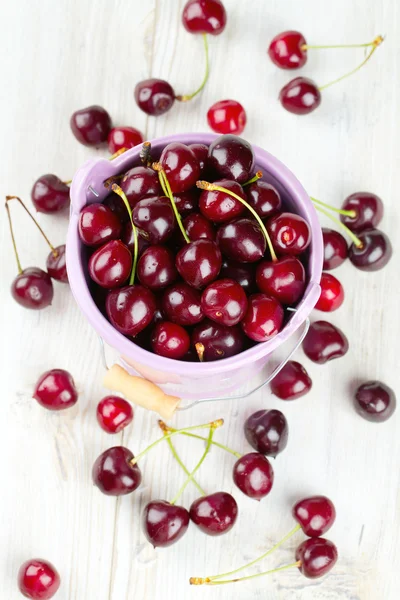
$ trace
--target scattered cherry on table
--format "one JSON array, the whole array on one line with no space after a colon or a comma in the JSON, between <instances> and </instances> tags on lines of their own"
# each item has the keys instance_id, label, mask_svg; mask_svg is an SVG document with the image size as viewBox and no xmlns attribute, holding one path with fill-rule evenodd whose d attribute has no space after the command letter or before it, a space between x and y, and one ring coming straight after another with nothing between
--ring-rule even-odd
<instances>
[{"instance_id":1,"label":"scattered cherry on table","mask_svg":"<svg viewBox=\"0 0 400 600\"><path fill-rule=\"evenodd\" d=\"M96 412L97 420L101 428L108 433L113 434L120 432L132 422L134 415L132 405L126 400L118 396L109 395L103 398L98 404Z\"/></svg>"},{"instance_id":2,"label":"scattered cherry on table","mask_svg":"<svg viewBox=\"0 0 400 600\"><path fill-rule=\"evenodd\" d=\"M365 419L372 422L383 422L389 419L393 414L396 408L396 397L394 392L390 387L383 383L375 380L366 382L360 385L357 389L354 396L354 406L357 413Z\"/></svg>"},{"instance_id":3,"label":"scattered cherry on table","mask_svg":"<svg viewBox=\"0 0 400 600\"><path fill-rule=\"evenodd\" d=\"M49 410L56 411L63 410L76 404L78 397L78 392L73 378L69 372L63 369L52 369L42 374L36 383L34 388L33 397L37 400L40 405Z\"/></svg>"},{"instance_id":4,"label":"scattered cherry on table","mask_svg":"<svg viewBox=\"0 0 400 600\"><path fill-rule=\"evenodd\" d=\"M70 120L70 126L73 134L80 143L87 146L97 146L102 144L107 141L107 138L112 126L111 120L110 116L106 110L100 106L93 105L74 112Z\"/></svg>"},{"instance_id":5,"label":"scattered cherry on table","mask_svg":"<svg viewBox=\"0 0 400 600\"><path fill-rule=\"evenodd\" d=\"M221 100L213 104L209 109L207 113L207 121L210 128L217 133L224 134L231 134L240 135L245 129L247 118L245 110L241 104L234 100L229 99L225 100Z\"/></svg>"},{"instance_id":6,"label":"scattered cherry on table","mask_svg":"<svg viewBox=\"0 0 400 600\"><path fill-rule=\"evenodd\" d=\"M28 560L21 565L18 574L18 587L22 595L33 600L48 600L54 597L60 587L61 581L60 575L52 563L46 560L37 558Z\"/></svg>"},{"instance_id":7,"label":"scattered cherry on table","mask_svg":"<svg viewBox=\"0 0 400 600\"><path fill-rule=\"evenodd\" d=\"M272 393L279 398L283 400L294 400L300 398L310 391L312 385L312 381L303 365L296 361L289 360L276 376L271 381L270 386Z\"/></svg>"}]
</instances>

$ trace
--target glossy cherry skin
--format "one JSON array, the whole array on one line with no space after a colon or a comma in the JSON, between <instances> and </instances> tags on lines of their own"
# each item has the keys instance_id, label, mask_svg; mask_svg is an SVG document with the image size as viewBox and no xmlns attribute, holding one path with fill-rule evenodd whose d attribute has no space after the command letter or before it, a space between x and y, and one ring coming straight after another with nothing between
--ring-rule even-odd
<instances>
[{"instance_id":1,"label":"glossy cherry skin","mask_svg":"<svg viewBox=\"0 0 400 600\"><path fill-rule=\"evenodd\" d=\"M323 538L311 538L304 541L296 550L296 561L301 561L301 565L299 567L300 572L306 577L312 579L320 577L324 575L334 567L338 557L337 547L330 541Z\"/></svg>"},{"instance_id":2,"label":"glossy cherry skin","mask_svg":"<svg viewBox=\"0 0 400 600\"><path fill-rule=\"evenodd\" d=\"M222 265L219 277L232 279L241 285L246 294L250 294L256 291L255 278L255 265L248 263L242 263L231 261L227 259L224 259Z\"/></svg>"},{"instance_id":3,"label":"glossy cherry skin","mask_svg":"<svg viewBox=\"0 0 400 600\"><path fill-rule=\"evenodd\" d=\"M73 113L70 120L70 124L72 132L77 140L84 145L89 146L95 146L107 141L107 138L112 126L110 115L108 113L105 109L96 105L94 105L77 111Z\"/></svg>"},{"instance_id":4,"label":"glossy cherry skin","mask_svg":"<svg viewBox=\"0 0 400 600\"><path fill-rule=\"evenodd\" d=\"M211 221L218 223L225 222L240 216L245 212L246 208L240 201L226 193L216 190L203 190L199 199L199 209L204 216ZM213 182L217 185L224 188L236 194L244 200L246 200L246 196L241 185L234 181L225 179Z\"/></svg>"},{"instance_id":5,"label":"glossy cherry skin","mask_svg":"<svg viewBox=\"0 0 400 600\"><path fill-rule=\"evenodd\" d=\"M155 500L150 502L145 506L142 517L142 524L144 533L148 541L155 547L167 547L178 541L186 532L188 528L190 520L189 513L184 507L171 504L164 500Z\"/></svg>"},{"instance_id":6,"label":"glossy cherry skin","mask_svg":"<svg viewBox=\"0 0 400 600\"><path fill-rule=\"evenodd\" d=\"M54 291L50 275L46 272L36 267L30 267L23 270L20 274L16 276L11 285L11 292L14 299L17 303L26 308L36 310L40 310L49 306L52 302Z\"/></svg>"},{"instance_id":7,"label":"glossy cherry skin","mask_svg":"<svg viewBox=\"0 0 400 600\"><path fill-rule=\"evenodd\" d=\"M279 398L283 400L294 400L304 395L309 392L312 386L312 381L304 367L299 363L295 361L288 361L278 374L271 381L270 386L272 393Z\"/></svg>"},{"instance_id":8,"label":"glossy cherry skin","mask_svg":"<svg viewBox=\"0 0 400 600\"><path fill-rule=\"evenodd\" d=\"M200 165L195 153L186 145L178 142L174 142L167 145L161 153L160 163L164 170L173 193L181 193L187 191L195 185L200 176Z\"/></svg>"},{"instance_id":9,"label":"glossy cherry skin","mask_svg":"<svg viewBox=\"0 0 400 600\"><path fill-rule=\"evenodd\" d=\"M328 228L322 228L324 251L324 256L323 267L324 271L333 269L341 265L345 261L348 256L348 248L346 240L339 232Z\"/></svg>"},{"instance_id":10,"label":"glossy cherry skin","mask_svg":"<svg viewBox=\"0 0 400 600\"><path fill-rule=\"evenodd\" d=\"M171 108L175 99L175 94L173 89L167 81L154 78L140 81L136 86L134 92L134 97L139 108L147 114L153 116L158 116L163 114Z\"/></svg>"},{"instance_id":11,"label":"glossy cherry skin","mask_svg":"<svg viewBox=\"0 0 400 600\"><path fill-rule=\"evenodd\" d=\"M151 323L156 307L156 300L154 294L148 289L143 286L135 284L123 287L109 292L106 302L106 311L111 323L117 330L125 335L135 336Z\"/></svg>"},{"instance_id":12,"label":"glossy cherry skin","mask_svg":"<svg viewBox=\"0 0 400 600\"><path fill-rule=\"evenodd\" d=\"M207 219L200 213L192 213L186 217L183 221L183 225L188 236L191 241L195 241L201 239L207 239L215 242L216 236L216 232L211 222Z\"/></svg>"},{"instance_id":13,"label":"glossy cherry skin","mask_svg":"<svg viewBox=\"0 0 400 600\"><path fill-rule=\"evenodd\" d=\"M47 174L40 177L34 184L31 191L31 199L37 211L49 214L60 211L69 206L70 200L70 190L69 186L62 182L56 175L51 174Z\"/></svg>"},{"instance_id":14,"label":"glossy cherry skin","mask_svg":"<svg viewBox=\"0 0 400 600\"><path fill-rule=\"evenodd\" d=\"M373 272L381 269L388 263L392 255L392 245L387 235L378 229L370 229L360 232L357 236L362 243L362 247L358 248L353 242L349 249L349 258L353 265L360 270Z\"/></svg>"},{"instance_id":15,"label":"glossy cherry skin","mask_svg":"<svg viewBox=\"0 0 400 600\"><path fill-rule=\"evenodd\" d=\"M326 533L334 523L336 516L336 511L334 505L330 499L325 496L314 496L302 499L293 506L292 510L292 514L295 520L300 524L303 531L306 535L312 538L320 537Z\"/></svg>"},{"instance_id":16,"label":"glossy cherry skin","mask_svg":"<svg viewBox=\"0 0 400 600\"><path fill-rule=\"evenodd\" d=\"M172 235L175 228L175 216L169 199L165 197L151 197L140 200L134 207L132 213L133 220L135 225L146 233L151 244L164 244Z\"/></svg>"},{"instance_id":17,"label":"glossy cherry skin","mask_svg":"<svg viewBox=\"0 0 400 600\"><path fill-rule=\"evenodd\" d=\"M266 240L259 226L254 220L246 218L242 218L221 225L217 233L217 242L222 252L227 258L238 262L247 263L257 262L264 256L266 249Z\"/></svg>"},{"instance_id":18,"label":"glossy cherry skin","mask_svg":"<svg viewBox=\"0 0 400 600\"><path fill-rule=\"evenodd\" d=\"M233 479L238 488L246 495L257 500L259 500L269 494L272 488L274 479L274 474L272 466L267 458L258 452L253 452L244 455L236 462L233 468Z\"/></svg>"},{"instance_id":19,"label":"glossy cherry skin","mask_svg":"<svg viewBox=\"0 0 400 600\"><path fill-rule=\"evenodd\" d=\"M290 112L299 115L304 115L312 112L321 104L321 94L316 84L310 79L303 77L297 77L284 86L280 92L279 99L283 107Z\"/></svg>"},{"instance_id":20,"label":"glossy cherry skin","mask_svg":"<svg viewBox=\"0 0 400 600\"><path fill-rule=\"evenodd\" d=\"M297 31L289 30L291 31L285 31L275 36L271 42L268 50L268 54L273 63L280 68L293 70L304 66L307 60L307 50L302 47L306 45L306 41L303 35Z\"/></svg>"},{"instance_id":21,"label":"glossy cherry skin","mask_svg":"<svg viewBox=\"0 0 400 600\"><path fill-rule=\"evenodd\" d=\"M114 434L119 432L132 422L134 415L132 405L126 400L118 396L114 396L110 395L103 398L98 404L96 414L97 420L101 428L108 433Z\"/></svg>"},{"instance_id":22,"label":"glossy cherry skin","mask_svg":"<svg viewBox=\"0 0 400 600\"><path fill-rule=\"evenodd\" d=\"M207 113L207 121L210 128L217 133L224 134L230 134L239 135L243 132L246 125L247 119L245 110L241 104L234 100L229 99L227 100L222 100L215 103L210 107Z\"/></svg>"},{"instance_id":23,"label":"glossy cherry skin","mask_svg":"<svg viewBox=\"0 0 400 600\"><path fill-rule=\"evenodd\" d=\"M219 35L225 29L227 18L225 8L220 0L189 0L184 7L182 15L182 23L187 31L194 34L204 34Z\"/></svg>"},{"instance_id":24,"label":"glossy cherry skin","mask_svg":"<svg viewBox=\"0 0 400 600\"><path fill-rule=\"evenodd\" d=\"M236 325L241 321L245 314L247 309L247 297L245 292L239 283L231 279L219 279L208 286L203 292L201 299L201 307L205 316L218 323L228 326Z\"/></svg>"},{"instance_id":25,"label":"glossy cherry skin","mask_svg":"<svg viewBox=\"0 0 400 600\"><path fill-rule=\"evenodd\" d=\"M175 260L172 251L165 247L166 246L151 246L145 250L140 257L137 266L137 274L139 279L142 284L152 290L157 290L162 289L173 283L178 277L178 273L175 267Z\"/></svg>"},{"instance_id":26,"label":"glossy cherry skin","mask_svg":"<svg viewBox=\"0 0 400 600\"><path fill-rule=\"evenodd\" d=\"M198 526L200 530L209 535L214 536L220 535L228 532L236 522L238 513L238 507L236 501L231 494L224 492L218 492L197 498L191 505L190 510L190 519Z\"/></svg>"},{"instance_id":27,"label":"glossy cherry skin","mask_svg":"<svg viewBox=\"0 0 400 600\"><path fill-rule=\"evenodd\" d=\"M61 581L60 576L53 564L46 560L42 559L30 559L22 564L18 573L18 589L24 597L36 600L47 600L52 598L59 589Z\"/></svg>"},{"instance_id":28,"label":"glossy cherry skin","mask_svg":"<svg viewBox=\"0 0 400 600\"><path fill-rule=\"evenodd\" d=\"M198 289L202 289L217 278L222 264L222 258L220 250L216 243L210 240L204 239L191 242L179 250L175 260L176 268L183 279L190 285Z\"/></svg>"},{"instance_id":29,"label":"glossy cherry skin","mask_svg":"<svg viewBox=\"0 0 400 600\"><path fill-rule=\"evenodd\" d=\"M344 300L344 290L342 285L339 280L329 273L322 273L320 282L321 292L320 296L315 306L315 309L327 312L331 312L338 309L342 304Z\"/></svg>"},{"instance_id":30,"label":"glossy cherry skin","mask_svg":"<svg viewBox=\"0 0 400 600\"><path fill-rule=\"evenodd\" d=\"M166 290L162 298L162 309L168 320L183 326L187 326L194 325L200 322L204 317L201 307L201 297L199 292L184 282L180 283L176 283Z\"/></svg>"},{"instance_id":31,"label":"glossy cherry skin","mask_svg":"<svg viewBox=\"0 0 400 600\"><path fill-rule=\"evenodd\" d=\"M189 148L193 151L199 163L200 169L200 175L203 176L208 168L208 146L201 144L189 144Z\"/></svg>"},{"instance_id":32,"label":"glossy cherry skin","mask_svg":"<svg viewBox=\"0 0 400 600\"><path fill-rule=\"evenodd\" d=\"M311 231L307 221L299 215L292 213L284 212L278 214L270 219L267 223L267 229L271 239L273 247L278 254L284 254L297 255L302 253L309 245L311 241Z\"/></svg>"},{"instance_id":33,"label":"glossy cherry skin","mask_svg":"<svg viewBox=\"0 0 400 600\"><path fill-rule=\"evenodd\" d=\"M174 194L173 196L176 207L181 217L184 217L192 213L197 209L198 205L198 200L199 196L195 187L180 194Z\"/></svg>"},{"instance_id":34,"label":"glossy cherry skin","mask_svg":"<svg viewBox=\"0 0 400 600\"><path fill-rule=\"evenodd\" d=\"M254 165L254 154L251 146L246 140L234 135L229 134L221 136L214 140L209 147L208 156L208 160L211 167L222 177L242 183L248 180Z\"/></svg>"},{"instance_id":35,"label":"glossy cherry skin","mask_svg":"<svg viewBox=\"0 0 400 600\"><path fill-rule=\"evenodd\" d=\"M105 495L118 496L129 494L138 488L141 482L142 476L141 472L137 464L132 465L130 462L134 457L131 451L125 447L121 446L116 446L106 450L98 457L93 466L92 473L93 482Z\"/></svg>"},{"instance_id":36,"label":"glossy cherry skin","mask_svg":"<svg viewBox=\"0 0 400 600\"><path fill-rule=\"evenodd\" d=\"M267 218L272 216L279 212L281 208L281 201L280 194L273 185L261 180L259 180L245 187L248 202L261 218Z\"/></svg>"},{"instance_id":37,"label":"glossy cherry skin","mask_svg":"<svg viewBox=\"0 0 400 600\"><path fill-rule=\"evenodd\" d=\"M240 353L244 348L244 335L239 326L228 327L206 319L194 328L192 335L192 345L196 347L196 344L201 344L201 351L197 350L199 357L205 362L219 360L233 356Z\"/></svg>"},{"instance_id":38,"label":"glossy cherry skin","mask_svg":"<svg viewBox=\"0 0 400 600\"><path fill-rule=\"evenodd\" d=\"M306 277L305 270L301 262L295 256L285 256L275 261L262 261L257 265L256 274L256 282L260 291L274 297L280 302L285 305L292 305L298 302L302 296L304 292L306 284Z\"/></svg>"},{"instance_id":39,"label":"glossy cherry skin","mask_svg":"<svg viewBox=\"0 0 400 600\"><path fill-rule=\"evenodd\" d=\"M99 203L95 203L84 207L79 215L78 230L81 241L86 245L92 247L97 247L111 240L115 240L119 238L121 233L121 223L117 216L111 209L104 205Z\"/></svg>"},{"instance_id":40,"label":"glossy cherry skin","mask_svg":"<svg viewBox=\"0 0 400 600\"><path fill-rule=\"evenodd\" d=\"M276 299L265 294L260 293L251 295L248 299L248 308L246 314L241 322L241 326L245 334L251 339L257 342L263 342L268 340L275 336L280 330L283 324L284 312L283 308Z\"/></svg>"},{"instance_id":41,"label":"glossy cherry skin","mask_svg":"<svg viewBox=\"0 0 400 600\"><path fill-rule=\"evenodd\" d=\"M135 245L135 238L131 222L129 221L124 225L122 233L121 239L128 248L133 256ZM145 250L150 247L150 242L143 237L139 231L138 233L137 239L138 245L138 256L140 257Z\"/></svg>"},{"instance_id":42,"label":"glossy cherry skin","mask_svg":"<svg viewBox=\"0 0 400 600\"><path fill-rule=\"evenodd\" d=\"M122 285L126 282L130 275L132 267L132 255L128 248L119 240L113 240L108 242L96 250L91 256L88 263L88 267L90 276L96 283L102 287L109 289L118 287Z\"/></svg>"},{"instance_id":43,"label":"glossy cherry skin","mask_svg":"<svg viewBox=\"0 0 400 600\"><path fill-rule=\"evenodd\" d=\"M309 359L319 364L324 364L328 361L343 356L347 353L349 347L348 340L341 330L330 323L326 321L316 321L310 325L310 328L303 342L303 350Z\"/></svg>"},{"instance_id":44,"label":"glossy cherry skin","mask_svg":"<svg viewBox=\"0 0 400 600\"><path fill-rule=\"evenodd\" d=\"M109 132L107 140L108 148L109 151L112 155L124 148L129 149L143 143L144 139L140 131L132 127L115 127Z\"/></svg>"},{"instance_id":45,"label":"glossy cherry skin","mask_svg":"<svg viewBox=\"0 0 400 600\"><path fill-rule=\"evenodd\" d=\"M121 197L112 191L108 196L104 199L103 204L109 208L118 218L122 224L129 222L129 215L125 205Z\"/></svg>"},{"instance_id":46,"label":"glossy cherry skin","mask_svg":"<svg viewBox=\"0 0 400 600\"><path fill-rule=\"evenodd\" d=\"M348 211L355 211L355 217L340 215L340 220L351 230L357 233L367 229L376 228L382 219L384 210L383 203L380 197L372 193L366 192L357 192L347 197L341 208Z\"/></svg>"},{"instance_id":47,"label":"glossy cherry skin","mask_svg":"<svg viewBox=\"0 0 400 600\"><path fill-rule=\"evenodd\" d=\"M64 283L68 283L68 278L66 264L66 255L65 257L66 248L65 244L59 246L55 248L56 257L52 250L48 256L46 262L46 267L47 271L51 278L57 281Z\"/></svg>"},{"instance_id":48,"label":"glossy cherry skin","mask_svg":"<svg viewBox=\"0 0 400 600\"><path fill-rule=\"evenodd\" d=\"M354 398L354 406L358 414L368 421L375 422L384 422L392 416L396 408L396 398L394 392L390 387L379 381L368 381L357 388Z\"/></svg>"},{"instance_id":49,"label":"glossy cherry skin","mask_svg":"<svg viewBox=\"0 0 400 600\"><path fill-rule=\"evenodd\" d=\"M247 441L256 451L264 455L275 457L286 448L288 439L288 424L286 419L282 412L278 410L259 410L248 417L244 425L244 430Z\"/></svg>"},{"instance_id":50,"label":"glossy cherry skin","mask_svg":"<svg viewBox=\"0 0 400 600\"><path fill-rule=\"evenodd\" d=\"M127 197L129 203L132 209L140 200L146 197L151 197L160 195L162 192L161 187L157 173L153 169L142 166L138 166L128 170L121 182L121 187ZM128 214L126 210L124 211Z\"/></svg>"},{"instance_id":51,"label":"glossy cherry skin","mask_svg":"<svg viewBox=\"0 0 400 600\"><path fill-rule=\"evenodd\" d=\"M153 352L158 355L177 360L181 359L188 351L190 347L190 337L187 331L182 326L175 323L164 321L156 325L152 333L151 340L151 344Z\"/></svg>"},{"instance_id":52,"label":"glossy cherry skin","mask_svg":"<svg viewBox=\"0 0 400 600\"><path fill-rule=\"evenodd\" d=\"M63 410L76 404L78 397L78 393L73 378L68 371L61 369L52 369L41 375L35 385L33 396L41 406L49 410L56 411Z\"/></svg>"}]
</instances>

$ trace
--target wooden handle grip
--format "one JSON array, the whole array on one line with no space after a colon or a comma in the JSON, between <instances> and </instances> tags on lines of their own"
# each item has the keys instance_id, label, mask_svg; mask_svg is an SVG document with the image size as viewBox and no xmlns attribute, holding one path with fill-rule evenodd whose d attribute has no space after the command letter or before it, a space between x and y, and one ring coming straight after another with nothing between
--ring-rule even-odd
<instances>
[{"instance_id":1,"label":"wooden handle grip","mask_svg":"<svg viewBox=\"0 0 400 600\"><path fill-rule=\"evenodd\" d=\"M176 408L180 401L178 397L165 394L162 389L155 384L147 380L140 377L131 375L124 369L120 365L114 364L106 373L103 381L103 385L110 390L122 393L128 400L149 410L157 412L163 419L168 420L173 416Z\"/></svg>"}]
</instances>

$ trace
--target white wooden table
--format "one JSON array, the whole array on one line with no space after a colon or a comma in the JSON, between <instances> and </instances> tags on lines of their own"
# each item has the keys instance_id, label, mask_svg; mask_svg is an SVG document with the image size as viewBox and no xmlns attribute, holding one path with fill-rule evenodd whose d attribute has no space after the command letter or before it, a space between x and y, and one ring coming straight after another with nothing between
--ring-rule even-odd
<instances>
[{"instance_id":1,"label":"white wooden table","mask_svg":"<svg viewBox=\"0 0 400 600\"><path fill-rule=\"evenodd\" d=\"M265 389L246 401L205 406L175 419L180 426L223 416L227 423L217 437L241 451L248 449L242 430L244 419L256 409L274 407L283 410L291 426L288 449L274 462L276 477L273 493L259 504L234 491L240 510L239 522L226 537L208 538L192 527L181 542L166 550L153 551L141 532L140 513L149 498L171 498L185 477L164 446L142 461L143 486L136 494L118 499L104 496L92 485L90 472L94 460L107 446L123 444L138 452L158 436L156 416L137 409L133 426L113 438L102 432L94 419L96 404L105 393L101 386L102 371L97 337L76 306L68 288L56 283L53 307L37 314L22 309L10 298L9 287L16 270L5 214L1 213L2 286L1 309L2 371L0 596L6 600L17 599L16 576L19 565L27 558L41 556L53 561L62 574L59 600L158 600L193 599L388 600L398 599L400 503L398 414L384 425L373 425L353 412L351 390L361 380L378 378L399 391L399 173L400 151L399 133L400 79L399 12L396 0L352 2L225 0L230 22L222 36L210 40L211 78L203 95L187 105L178 105L162 118L147 118L132 101L135 82L153 75L168 79L179 93L189 93L202 78L202 41L186 33L180 21L183 0L54 1L15 0L1 3L1 194L18 194L27 200L34 179L50 171L67 180L92 152L75 142L68 125L72 111L96 102L108 109L115 123L137 126L149 138L180 132L207 131L206 112L211 103L229 96L243 102L249 117L244 137L274 153L294 171L311 195L337 205L351 192L364 189L378 193L386 204L382 226L393 242L395 253L389 266L376 274L363 273L346 264L335 272L346 288L344 307L327 318L342 328L351 340L348 355L321 368L297 353L313 379L313 392L299 401L283 404ZM226 571L259 555L294 526L289 510L294 500L313 493L326 493L336 503L338 519L328 536L337 544L341 558L333 572L323 580L309 581L294 570L242 584L212 588L192 588L187 578ZM302 31L310 43L367 42L380 32L388 37L367 66L355 76L324 93L321 107L314 114L302 118L285 112L276 100L279 90L292 76L274 67L265 52L273 35L291 27ZM57 415L44 410L30 397L37 375L55 367L68 368L77 380L81 395L76 407ZM356 65L363 58L361 49L311 52L303 72L322 85ZM18 206L12 206L22 264L43 266L48 251ZM214 448L198 479L208 491L232 490L230 456ZM65 241L67 217L38 216L55 245ZM265 569L291 561L300 534L261 566ZM180 439L178 445L182 458L192 467L202 450L202 444ZM190 486L182 499L187 506L197 494Z\"/></svg>"}]
</instances>

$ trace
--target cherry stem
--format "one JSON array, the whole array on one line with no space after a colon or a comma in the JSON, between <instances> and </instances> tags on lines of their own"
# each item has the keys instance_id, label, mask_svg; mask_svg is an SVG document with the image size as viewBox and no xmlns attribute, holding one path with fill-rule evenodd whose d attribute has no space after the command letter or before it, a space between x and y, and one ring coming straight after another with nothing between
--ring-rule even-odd
<instances>
[{"instance_id":1,"label":"cherry stem","mask_svg":"<svg viewBox=\"0 0 400 600\"><path fill-rule=\"evenodd\" d=\"M18 272L20 275L23 271L22 267L20 262L15 240L11 217L10 210L9 205L8 207L8 202L6 201L5 205L7 213L12 241L13 246L16 260L17 264Z\"/></svg>"},{"instance_id":2,"label":"cherry stem","mask_svg":"<svg viewBox=\"0 0 400 600\"><path fill-rule=\"evenodd\" d=\"M310 197L313 203L319 204L320 205L336 213L351 217L352 218L356 218L357 214L355 210L347 210L339 209L312 197Z\"/></svg>"},{"instance_id":3,"label":"cherry stem","mask_svg":"<svg viewBox=\"0 0 400 600\"><path fill-rule=\"evenodd\" d=\"M180 458L170 438L169 439L168 437L167 442L172 453L175 459L187 476L191 476L189 471ZM206 495L205 491L203 490L196 480L192 476L192 481L194 485L195 485L202 496ZM168 431L162 427L161 427L160 423L163 423L159 421L159 425L162 429L164 433Z\"/></svg>"},{"instance_id":4,"label":"cherry stem","mask_svg":"<svg viewBox=\"0 0 400 600\"><path fill-rule=\"evenodd\" d=\"M212 444L230 453L239 459L243 456L238 452L220 443L213 440ZM167 432L174 431L179 431L167 425L163 421L159 421L159 425L162 430ZM181 435L183 435L204 441L207 441L207 438L194 434L187 432L181 432Z\"/></svg>"},{"instance_id":5,"label":"cherry stem","mask_svg":"<svg viewBox=\"0 0 400 600\"><path fill-rule=\"evenodd\" d=\"M69 186L72 182L72 180L66 180L68 181L63 181L62 183Z\"/></svg>"},{"instance_id":6,"label":"cherry stem","mask_svg":"<svg viewBox=\"0 0 400 600\"><path fill-rule=\"evenodd\" d=\"M380 35L371 42L360 44L350 44L328 45L312 45L304 44L301 46L301 50L318 49L337 49L344 48L342 49L351 48L358 48L367 47L375 45L379 45L376 40L380 39L379 44L382 40Z\"/></svg>"},{"instance_id":7,"label":"cherry stem","mask_svg":"<svg viewBox=\"0 0 400 600\"><path fill-rule=\"evenodd\" d=\"M205 72L202 83L196 91L189 95L179 95L175 97L177 101L185 102L189 101L193 98L200 93L206 84L209 76L209 61L208 42L207 35L203 32L203 39L205 55L205 61L206 65Z\"/></svg>"},{"instance_id":8,"label":"cherry stem","mask_svg":"<svg viewBox=\"0 0 400 600\"><path fill-rule=\"evenodd\" d=\"M140 158L141 162L147 166L150 166L152 162L151 157L151 144L148 140L142 144L142 147L140 151Z\"/></svg>"},{"instance_id":9,"label":"cherry stem","mask_svg":"<svg viewBox=\"0 0 400 600\"><path fill-rule=\"evenodd\" d=\"M260 217L254 209L243 199L235 193L225 188L206 181L197 181L196 186L201 189L204 189L210 191L219 191L227 194L236 199L246 207L253 215L257 221L262 231L267 243L271 256L273 262L277 262L277 257L275 252L269 235Z\"/></svg>"},{"instance_id":10,"label":"cherry stem","mask_svg":"<svg viewBox=\"0 0 400 600\"><path fill-rule=\"evenodd\" d=\"M24 203L19 197L15 196L6 196L6 204L11 200L17 200L27 213L35 224L38 229L48 245L49 246L54 257L58 257L58 252L52 244L37 221L29 210Z\"/></svg>"},{"instance_id":11,"label":"cherry stem","mask_svg":"<svg viewBox=\"0 0 400 600\"><path fill-rule=\"evenodd\" d=\"M324 90L333 85L339 82L355 73L360 69L368 62L379 45L383 42L384 38L378 35L372 43L373 46L371 50L364 60L354 69L342 76L333 81L318 88L320 91Z\"/></svg>"},{"instance_id":12,"label":"cherry stem","mask_svg":"<svg viewBox=\"0 0 400 600\"><path fill-rule=\"evenodd\" d=\"M259 180L263 175L262 171L257 171L255 175L250 179L244 183L243 182L242 187L248 186L249 185Z\"/></svg>"},{"instance_id":13,"label":"cherry stem","mask_svg":"<svg viewBox=\"0 0 400 600\"><path fill-rule=\"evenodd\" d=\"M205 348L203 343L199 342L195 344L195 349L198 356L200 362L203 362L204 360L204 356Z\"/></svg>"},{"instance_id":14,"label":"cherry stem","mask_svg":"<svg viewBox=\"0 0 400 600\"><path fill-rule=\"evenodd\" d=\"M175 203L170 185L168 179L164 170L159 163L153 163L152 165L153 169L157 171L160 183L164 193L169 199L171 203L175 216L175 217L186 243L190 243L190 240L183 225L180 215Z\"/></svg>"},{"instance_id":15,"label":"cherry stem","mask_svg":"<svg viewBox=\"0 0 400 600\"><path fill-rule=\"evenodd\" d=\"M246 576L245 577L228 580L218 581L213 581L206 578L200 578L192 577L189 581L191 585L200 585L204 584L209 585L221 585L225 584L234 583L241 581L249 580L263 576L272 574L281 571L287 570L292 568L301 566L301 561L299 560L294 563L252 575Z\"/></svg>"},{"instance_id":16,"label":"cherry stem","mask_svg":"<svg viewBox=\"0 0 400 600\"><path fill-rule=\"evenodd\" d=\"M113 183L111 189L122 198L129 215L134 237L134 249L133 262L132 269L129 281L129 286L134 284L135 277L138 258L138 236L137 229L133 221L132 215L132 211L127 198L122 188L115 183Z\"/></svg>"},{"instance_id":17,"label":"cherry stem","mask_svg":"<svg viewBox=\"0 0 400 600\"><path fill-rule=\"evenodd\" d=\"M321 207L317 205L315 208L320 212L326 216L335 223L341 228L345 231L357 248L362 248L363 244L359 238L344 224L338 219L328 212Z\"/></svg>"},{"instance_id":18,"label":"cherry stem","mask_svg":"<svg viewBox=\"0 0 400 600\"><path fill-rule=\"evenodd\" d=\"M113 160L124 153L128 150L128 148L122 147L113 154L110 156L108 160L111 161Z\"/></svg>"}]
</instances>

